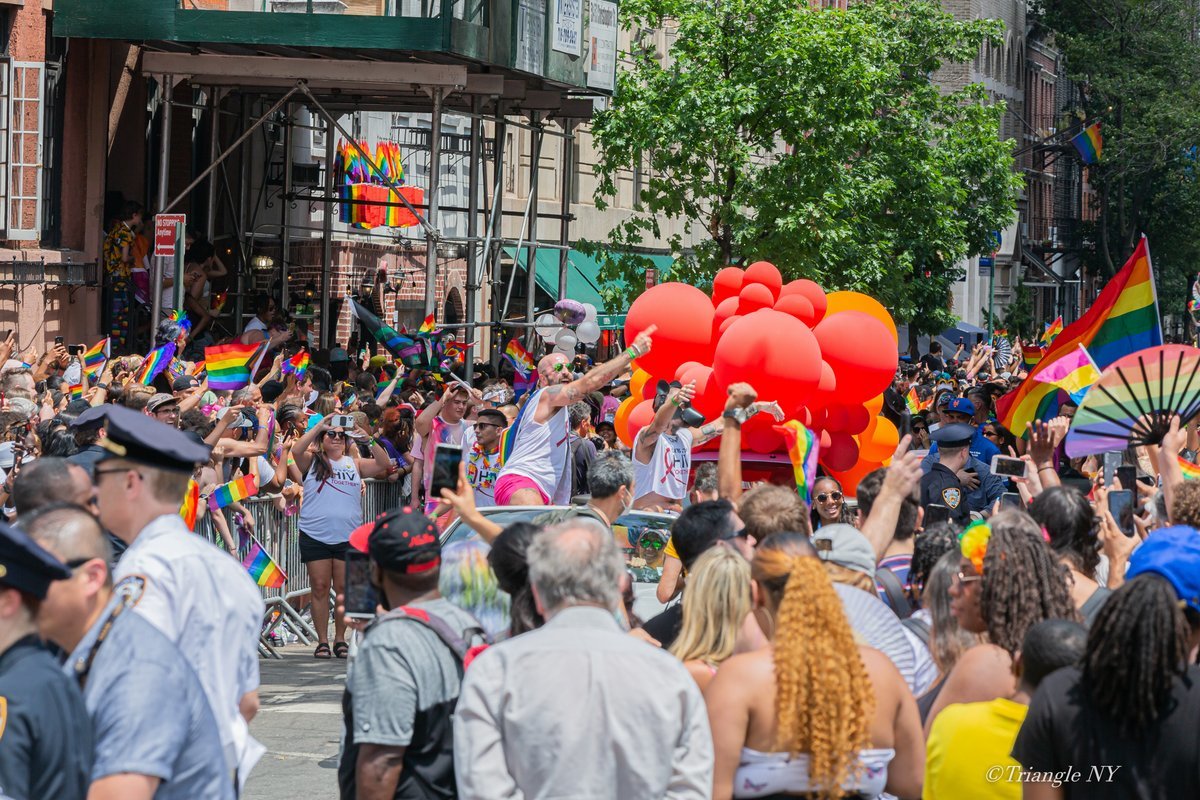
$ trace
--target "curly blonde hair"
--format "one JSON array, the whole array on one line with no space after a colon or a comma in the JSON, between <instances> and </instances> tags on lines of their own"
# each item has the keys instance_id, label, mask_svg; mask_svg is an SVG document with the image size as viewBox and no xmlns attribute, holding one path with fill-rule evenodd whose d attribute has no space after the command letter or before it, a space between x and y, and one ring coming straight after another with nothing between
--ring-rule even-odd
<instances>
[{"instance_id":1,"label":"curly blonde hair","mask_svg":"<svg viewBox=\"0 0 1200 800\"><path fill-rule=\"evenodd\" d=\"M683 662L697 659L714 666L719 665L733 654L738 633L751 605L750 565L743 556L726 546L716 546L705 551L695 563L688 576L688 585L682 599L683 621L679 634L669 651Z\"/></svg>"},{"instance_id":2,"label":"curly blonde hair","mask_svg":"<svg viewBox=\"0 0 1200 800\"><path fill-rule=\"evenodd\" d=\"M820 560L790 541L796 534L771 535L757 548L752 565L752 575L766 593L769 604L775 608L773 651L776 686L776 729L775 750L808 756L810 783L821 798L842 797L844 783L857 778L859 751L870 746L870 727L875 705L874 691L841 603Z\"/></svg>"}]
</instances>

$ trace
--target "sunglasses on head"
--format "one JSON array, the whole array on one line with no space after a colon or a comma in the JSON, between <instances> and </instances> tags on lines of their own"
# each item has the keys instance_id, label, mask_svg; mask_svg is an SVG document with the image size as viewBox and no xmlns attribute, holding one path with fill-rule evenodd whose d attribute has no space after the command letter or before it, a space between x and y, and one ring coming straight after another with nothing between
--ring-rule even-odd
<instances>
[{"instance_id":1,"label":"sunglasses on head","mask_svg":"<svg viewBox=\"0 0 1200 800\"><path fill-rule=\"evenodd\" d=\"M835 502L841 502L844 498L842 492L838 491L834 491L829 493L820 493L816 495L816 502L823 503L830 499L831 499Z\"/></svg>"}]
</instances>

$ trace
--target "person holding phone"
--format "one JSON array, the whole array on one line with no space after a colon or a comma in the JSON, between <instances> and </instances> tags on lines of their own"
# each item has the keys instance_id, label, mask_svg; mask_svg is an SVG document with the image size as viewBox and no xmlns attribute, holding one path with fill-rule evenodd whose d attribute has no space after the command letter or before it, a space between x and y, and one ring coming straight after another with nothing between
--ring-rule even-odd
<instances>
[{"instance_id":1,"label":"person holding phone","mask_svg":"<svg viewBox=\"0 0 1200 800\"><path fill-rule=\"evenodd\" d=\"M940 505L950 509L950 520L963 527L971 521L965 490L957 473L966 467L970 458L969 447L976 430L967 424L953 424L939 429L930 437L941 447L937 452L937 461L921 480L921 506Z\"/></svg>"},{"instance_id":2,"label":"person holding phone","mask_svg":"<svg viewBox=\"0 0 1200 800\"><path fill-rule=\"evenodd\" d=\"M372 437L361 429L332 423L346 423L349 419L336 417L324 418L296 442L291 453L303 477L303 501L299 520L301 561L306 565L312 591L313 626L319 640L313 657L326 660L331 657L328 635L331 585L339 594L344 591L345 556L351 531L362 524L362 479L385 476L392 464L387 451ZM332 655L345 659L349 647L344 640L345 624L340 614L335 621L335 636ZM373 457L371 461L348 454L348 437L365 440Z\"/></svg>"}]
</instances>

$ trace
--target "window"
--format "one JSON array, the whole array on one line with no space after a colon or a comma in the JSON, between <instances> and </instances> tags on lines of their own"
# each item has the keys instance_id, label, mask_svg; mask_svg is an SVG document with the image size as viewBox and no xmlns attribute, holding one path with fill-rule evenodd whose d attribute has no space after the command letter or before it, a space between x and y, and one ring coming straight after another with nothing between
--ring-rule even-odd
<instances>
[{"instance_id":1,"label":"window","mask_svg":"<svg viewBox=\"0 0 1200 800\"><path fill-rule=\"evenodd\" d=\"M44 84L44 64L40 62L12 62L9 74L9 158L8 173L9 179L8 236L10 240L30 241L38 239L41 219L42 121L41 106Z\"/></svg>"}]
</instances>

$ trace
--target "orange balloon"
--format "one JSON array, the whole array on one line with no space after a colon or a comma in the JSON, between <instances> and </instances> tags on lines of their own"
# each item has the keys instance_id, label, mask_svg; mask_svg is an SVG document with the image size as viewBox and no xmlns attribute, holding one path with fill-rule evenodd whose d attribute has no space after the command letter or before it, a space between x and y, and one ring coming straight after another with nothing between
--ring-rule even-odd
<instances>
[{"instance_id":1,"label":"orange balloon","mask_svg":"<svg viewBox=\"0 0 1200 800\"><path fill-rule=\"evenodd\" d=\"M839 291L827 294L828 302L826 317L830 316L841 311L856 310L867 314L881 321L888 329L893 339L898 343L898 333L896 325L890 313L880 302L862 293L847 291Z\"/></svg>"},{"instance_id":2,"label":"orange balloon","mask_svg":"<svg viewBox=\"0 0 1200 800\"><path fill-rule=\"evenodd\" d=\"M882 393L876 397L868 401L864 404L867 410L871 415L873 417L878 416L882 409L884 400Z\"/></svg>"},{"instance_id":3,"label":"orange balloon","mask_svg":"<svg viewBox=\"0 0 1200 800\"><path fill-rule=\"evenodd\" d=\"M847 470L841 471L829 470L830 474L841 484L843 492L849 497L856 497L858 484L866 475L879 467L879 463L861 459Z\"/></svg>"},{"instance_id":4,"label":"orange balloon","mask_svg":"<svg viewBox=\"0 0 1200 800\"><path fill-rule=\"evenodd\" d=\"M875 426L869 437L864 435L860 444L860 458L873 461L882 461L890 457L894 452L899 442L899 432L895 425L888 419L881 417L877 417Z\"/></svg>"},{"instance_id":5,"label":"orange balloon","mask_svg":"<svg viewBox=\"0 0 1200 800\"><path fill-rule=\"evenodd\" d=\"M632 448L632 437L629 431L629 418L634 408L642 399L636 396L631 396L622 401L615 413L613 424L619 439L628 446Z\"/></svg>"},{"instance_id":6,"label":"orange balloon","mask_svg":"<svg viewBox=\"0 0 1200 800\"><path fill-rule=\"evenodd\" d=\"M630 383L630 395L633 397L642 398L645 385L652 377L650 373L640 368L635 368Z\"/></svg>"}]
</instances>

